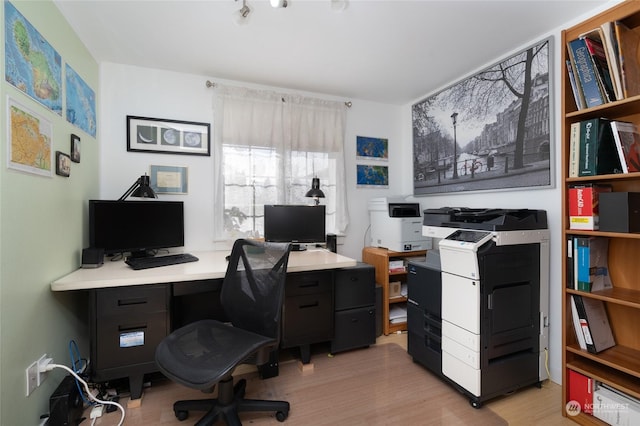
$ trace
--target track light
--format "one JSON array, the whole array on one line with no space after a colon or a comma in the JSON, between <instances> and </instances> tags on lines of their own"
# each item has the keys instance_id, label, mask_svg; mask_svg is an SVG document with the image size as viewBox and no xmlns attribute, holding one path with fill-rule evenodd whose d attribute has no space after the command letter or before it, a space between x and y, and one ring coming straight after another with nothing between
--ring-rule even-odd
<instances>
[{"instance_id":1,"label":"track light","mask_svg":"<svg viewBox=\"0 0 640 426\"><path fill-rule=\"evenodd\" d=\"M288 4L287 0L270 0L270 3L273 8L285 8L289 5Z\"/></svg>"},{"instance_id":2,"label":"track light","mask_svg":"<svg viewBox=\"0 0 640 426\"><path fill-rule=\"evenodd\" d=\"M237 25L243 25L247 23L251 10L247 4L246 5L246 0L243 0L243 5L241 9L237 10L234 14L234 20Z\"/></svg>"}]
</instances>

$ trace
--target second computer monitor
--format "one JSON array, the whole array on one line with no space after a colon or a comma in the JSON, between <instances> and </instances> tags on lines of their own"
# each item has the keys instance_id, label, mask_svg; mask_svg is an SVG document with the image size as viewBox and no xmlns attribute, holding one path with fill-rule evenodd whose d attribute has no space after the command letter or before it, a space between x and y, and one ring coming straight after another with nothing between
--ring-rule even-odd
<instances>
[{"instance_id":1,"label":"second computer monitor","mask_svg":"<svg viewBox=\"0 0 640 426\"><path fill-rule=\"evenodd\" d=\"M324 205L313 206L301 205L264 205L264 232L265 240L269 242L289 242L294 244L292 250L305 250L304 244L315 243L324 243L326 238L326 211Z\"/></svg>"}]
</instances>

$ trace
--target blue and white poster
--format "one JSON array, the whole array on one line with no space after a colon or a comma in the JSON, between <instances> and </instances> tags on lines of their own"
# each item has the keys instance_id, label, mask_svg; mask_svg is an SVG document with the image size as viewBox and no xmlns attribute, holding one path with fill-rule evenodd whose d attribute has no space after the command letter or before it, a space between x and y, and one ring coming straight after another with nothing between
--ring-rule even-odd
<instances>
[{"instance_id":1,"label":"blue and white poster","mask_svg":"<svg viewBox=\"0 0 640 426\"><path fill-rule=\"evenodd\" d=\"M67 64L66 67L66 115L67 121L73 124L95 138L97 125L96 120L96 106L95 93L77 73Z\"/></svg>"},{"instance_id":2,"label":"blue and white poster","mask_svg":"<svg viewBox=\"0 0 640 426\"><path fill-rule=\"evenodd\" d=\"M36 29L15 8L10 2L5 1L5 77L6 81L59 115L62 115L62 86L61 57Z\"/></svg>"}]
</instances>

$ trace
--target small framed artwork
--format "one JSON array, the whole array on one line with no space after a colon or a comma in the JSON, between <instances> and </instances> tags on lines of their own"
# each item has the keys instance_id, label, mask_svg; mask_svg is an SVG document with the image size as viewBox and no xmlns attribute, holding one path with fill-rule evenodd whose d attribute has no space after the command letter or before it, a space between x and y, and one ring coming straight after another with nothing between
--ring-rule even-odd
<instances>
[{"instance_id":1,"label":"small framed artwork","mask_svg":"<svg viewBox=\"0 0 640 426\"><path fill-rule=\"evenodd\" d=\"M357 187L388 187L389 183L389 175L388 166L384 165L377 165L357 164Z\"/></svg>"},{"instance_id":2,"label":"small framed artwork","mask_svg":"<svg viewBox=\"0 0 640 426\"><path fill-rule=\"evenodd\" d=\"M80 139L77 135L73 134L71 134L70 141L71 142L70 149L70 155L71 161L75 162L76 163L80 163L80 144L81 140Z\"/></svg>"},{"instance_id":3,"label":"small framed artwork","mask_svg":"<svg viewBox=\"0 0 640 426\"><path fill-rule=\"evenodd\" d=\"M356 147L357 159L388 161L388 139L382 138L358 136L356 138Z\"/></svg>"},{"instance_id":4,"label":"small framed artwork","mask_svg":"<svg viewBox=\"0 0 640 426\"><path fill-rule=\"evenodd\" d=\"M173 194L187 194L188 190L188 167L176 166L152 165L150 167L150 186L156 193Z\"/></svg>"},{"instance_id":5,"label":"small framed artwork","mask_svg":"<svg viewBox=\"0 0 640 426\"><path fill-rule=\"evenodd\" d=\"M56 174L65 177L70 177L71 161L71 157L67 154L63 153L59 151L56 151Z\"/></svg>"},{"instance_id":6,"label":"small framed artwork","mask_svg":"<svg viewBox=\"0 0 640 426\"><path fill-rule=\"evenodd\" d=\"M151 152L173 154L197 155L210 156L210 124L196 122L151 118L132 116L127 116L127 151L140 152Z\"/></svg>"}]
</instances>

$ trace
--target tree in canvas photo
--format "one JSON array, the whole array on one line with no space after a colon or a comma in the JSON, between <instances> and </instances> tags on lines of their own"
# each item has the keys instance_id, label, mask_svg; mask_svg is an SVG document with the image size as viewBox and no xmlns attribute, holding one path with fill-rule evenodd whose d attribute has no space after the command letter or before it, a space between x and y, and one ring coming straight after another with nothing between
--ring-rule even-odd
<instances>
[{"instance_id":1,"label":"tree in canvas photo","mask_svg":"<svg viewBox=\"0 0 640 426\"><path fill-rule=\"evenodd\" d=\"M412 106L414 169L414 195L435 193L497 189L526 186L547 186L551 184L550 166L549 69L549 41L545 40L450 87Z\"/></svg>"}]
</instances>

